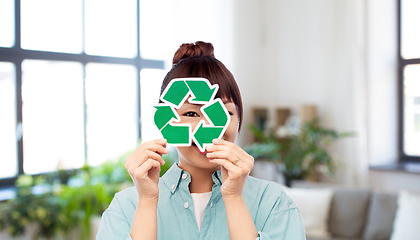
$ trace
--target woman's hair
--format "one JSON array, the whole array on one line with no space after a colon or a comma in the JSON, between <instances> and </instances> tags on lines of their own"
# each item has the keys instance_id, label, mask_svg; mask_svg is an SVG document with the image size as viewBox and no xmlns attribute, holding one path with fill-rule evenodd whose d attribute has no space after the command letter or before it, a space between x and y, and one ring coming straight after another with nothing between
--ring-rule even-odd
<instances>
[{"instance_id":1,"label":"woman's hair","mask_svg":"<svg viewBox=\"0 0 420 240\"><path fill-rule=\"evenodd\" d=\"M234 103L237 107L239 119L239 131L241 127L243 116L243 108L241 96L238 86L231 72L226 68L224 64L215 58L213 44L200 41L194 43L182 44L175 53L173 59L173 68L168 72L163 81L161 89L161 95L171 79L178 78L199 77L208 79L211 84L219 84L219 89L216 95L216 98L225 99Z\"/></svg>"}]
</instances>

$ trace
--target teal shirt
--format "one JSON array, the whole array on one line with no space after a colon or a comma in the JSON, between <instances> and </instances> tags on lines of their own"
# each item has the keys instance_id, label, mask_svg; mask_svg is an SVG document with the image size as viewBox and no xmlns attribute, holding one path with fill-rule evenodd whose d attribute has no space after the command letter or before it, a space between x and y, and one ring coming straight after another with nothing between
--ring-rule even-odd
<instances>
[{"instance_id":1,"label":"teal shirt","mask_svg":"<svg viewBox=\"0 0 420 240\"><path fill-rule=\"evenodd\" d=\"M193 201L189 189L191 175L174 164L159 180L159 199L157 209L157 239L186 240L210 239L215 240L229 239L229 234L225 208L220 189L222 183L220 171L216 171L212 176L213 182L212 194L206 208L200 232L199 232L193 208ZM243 198L247 205L259 234L257 239L264 240L272 239L299 240L305 239L304 225L299 211L292 199L288 197L282 188L276 183L248 177L243 190ZM131 187L116 194L108 208L103 214L99 231L96 239L103 240L131 239L130 230L138 200L138 195L135 187Z\"/></svg>"}]
</instances>

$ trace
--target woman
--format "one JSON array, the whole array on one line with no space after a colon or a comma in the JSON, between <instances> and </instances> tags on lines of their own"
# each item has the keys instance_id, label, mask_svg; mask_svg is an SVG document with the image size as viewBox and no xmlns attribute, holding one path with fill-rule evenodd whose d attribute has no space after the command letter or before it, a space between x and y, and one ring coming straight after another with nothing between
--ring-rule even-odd
<instances>
[{"instance_id":1,"label":"woman","mask_svg":"<svg viewBox=\"0 0 420 240\"><path fill-rule=\"evenodd\" d=\"M194 44L182 44L173 57L173 67L166 76L162 85L161 94L172 79L177 78L199 77L208 79L211 84L219 84L219 89L215 97L222 100L230 114L231 120L222 138L213 140L213 145L202 152L194 145L186 147L177 147L180 162L175 164L159 179L160 166L165 163L161 156L168 153L165 138L143 143L126 161L126 168L136 185L116 194L108 209L104 212L97 239L230 239L234 240L259 239L305 239L304 227L299 211L294 203L278 184L249 177L255 159L234 143L241 126L243 112L241 96L233 76L223 64L214 57L213 47L210 43L198 42ZM177 111L182 123L190 123L194 129L200 120L206 120L200 110L200 106L186 101Z\"/></svg>"}]
</instances>

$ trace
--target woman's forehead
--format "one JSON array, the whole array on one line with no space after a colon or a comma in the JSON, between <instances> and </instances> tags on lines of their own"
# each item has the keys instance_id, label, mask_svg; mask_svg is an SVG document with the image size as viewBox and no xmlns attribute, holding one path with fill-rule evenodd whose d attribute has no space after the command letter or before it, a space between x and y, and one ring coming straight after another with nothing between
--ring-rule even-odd
<instances>
[{"instance_id":1,"label":"woman's forehead","mask_svg":"<svg viewBox=\"0 0 420 240\"><path fill-rule=\"evenodd\" d=\"M185 101L184 104L181 105L181 109L183 107L201 107L205 104L194 104L187 101Z\"/></svg>"},{"instance_id":2,"label":"woman's forehead","mask_svg":"<svg viewBox=\"0 0 420 240\"><path fill-rule=\"evenodd\" d=\"M224 104L233 103L231 99L227 99L225 98L223 99L222 100L222 101Z\"/></svg>"},{"instance_id":3,"label":"woman's forehead","mask_svg":"<svg viewBox=\"0 0 420 240\"><path fill-rule=\"evenodd\" d=\"M183 105L181 107L201 107L205 104L194 104L189 102L189 99L192 97L189 97L187 101L185 101ZM222 99L223 104L227 107L230 106L236 106L235 103L228 99Z\"/></svg>"}]
</instances>

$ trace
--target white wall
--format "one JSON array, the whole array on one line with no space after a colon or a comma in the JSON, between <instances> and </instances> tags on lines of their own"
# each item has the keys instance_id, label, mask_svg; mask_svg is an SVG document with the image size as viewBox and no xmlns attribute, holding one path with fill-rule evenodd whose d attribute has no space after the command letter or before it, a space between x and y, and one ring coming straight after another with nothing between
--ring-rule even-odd
<instances>
[{"instance_id":1,"label":"white wall","mask_svg":"<svg viewBox=\"0 0 420 240\"><path fill-rule=\"evenodd\" d=\"M368 34L367 41L368 49L368 65L369 69L368 76L369 102L368 100L369 118L369 134L370 138L369 145L369 153L372 165L378 165L394 163L397 158L397 94L397 33L396 12L397 1L391 0L371 0L367 2L367 6L369 13L368 20Z\"/></svg>"},{"instance_id":2,"label":"white wall","mask_svg":"<svg viewBox=\"0 0 420 240\"><path fill-rule=\"evenodd\" d=\"M397 127L397 53L397 25L396 20L397 10L397 1L391 0L369 0L366 5L368 10L367 27L367 47L368 53L367 64L368 70L367 75L369 95L368 96L368 133L369 139L368 144L369 154L369 158L371 166L397 163L397 158L398 154L397 143L398 134ZM369 184L371 188L393 191L404 189L420 191L420 174L408 173L400 171L389 171L371 170L369 173Z\"/></svg>"},{"instance_id":3,"label":"white wall","mask_svg":"<svg viewBox=\"0 0 420 240\"><path fill-rule=\"evenodd\" d=\"M420 180L420 175L400 173L369 171L369 165L389 164L397 162L396 73L397 62L396 39L396 2L392 0L348 0L344 1L324 0L272 1L236 0L234 4L234 61L233 72L240 85L245 107L244 126L238 141L242 145L249 143L250 133L245 129L249 122L249 107L253 105L287 105L296 107L304 103L317 104L323 125L341 131L357 131L357 137L341 141L332 147L331 152L339 159L339 167L335 181L342 184L354 186L370 186L376 188L386 188L389 182L384 179L395 178L393 189L401 189L414 179Z\"/></svg>"},{"instance_id":4,"label":"white wall","mask_svg":"<svg viewBox=\"0 0 420 240\"><path fill-rule=\"evenodd\" d=\"M303 104L316 104L324 126L331 127L341 131L355 130L353 117L348 113L352 111L354 95L352 78L355 67L352 65L354 48L353 43L356 34L353 20L357 5L352 1L341 1L325 0L313 1L309 0L291 1L244 1L238 2L235 14L235 61L234 73L239 82L243 96L245 106L266 104L271 105L285 105L297 107ZM355 144L349 144L350 139L334 146L340 156L342 168L353 172L359 169L350 161L354 156L352 149ZM250 139L248 131L242 131L240 138L240 144L248 144ZM339 174L341 182L352 181L344 174ZM245 111L245 127L249 122L249 112Z\"/></svg>"},{"instance_id":5,"label":"white wall","mask_svg":"<svg viewBox=\"0 0 420 240\"><path fill-rule=\"evenodd\" d=\"M215 56L225 64L229 69L232 68L232 46L233 42L232 37L233 28L232 23L232 0L202 0L198 2L195 0L140 0L140 15L141 32L140 36L141 50L142 57L147 58L165 60L165 70L149 69L145 69L141 71L141 104L142 126L142 141L147 141L162 137L159 131L154 127L153 116L155 109L152 107L158 102L161 84L163 79L172 66L172 59L175 52L182 43L190 43L198 41L210 42L214 45L215 51ZM200 11L205 8L207 11Z\"/></svg>"}]
</instances>

